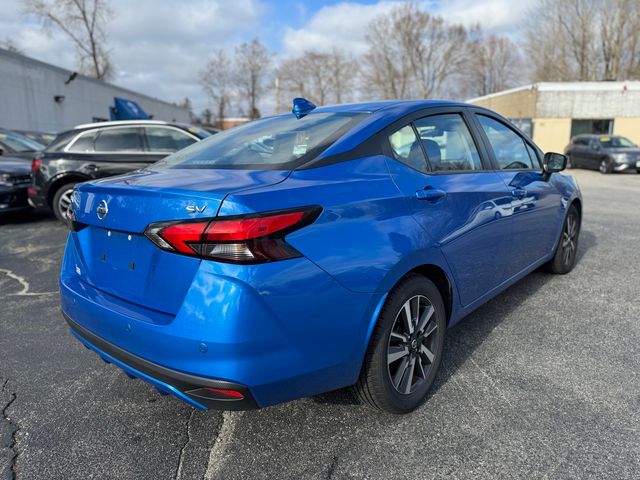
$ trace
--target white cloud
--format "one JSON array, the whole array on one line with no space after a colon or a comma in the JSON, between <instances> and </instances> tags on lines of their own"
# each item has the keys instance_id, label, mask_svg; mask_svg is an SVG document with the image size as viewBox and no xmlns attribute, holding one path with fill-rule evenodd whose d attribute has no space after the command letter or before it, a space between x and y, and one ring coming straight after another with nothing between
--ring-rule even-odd
<instances>
[{"instance_id":1,"label":"white cloud","mask_svg":"<svg viewBox=\"0 0 640 480\"><path fill-rule=\"evenodd\" d=\"M393 2L380 2L376 4L363 4L352 2L345 2L330 6L322 7L302 28L296 29L289 28L285 29L283 41L283 55L297 55L306 50L329 50L334 47L356 54L361 54L365 52L367 47L365 39L367 25L378 15L388 12L393 6Z\"/></svg>"},{"instance_id":2,"label":"white cloud","mask_svg":"<svg viewBox=\"0 0 640 480\"><path fill-rule=\"evenodd\" d=\"M367 46L365 38L367 26L377 15L386 13L400 2L381 1L375 4L362 4L354 2L345 2L321 8L299 29L286 28L283 40L283 55L297 55L306 50L326 50L336 47L357 55L366 52ZM534 0L520 0L516 2L512 0L458 0L436 1L432 0L419 2L420 7L432 14L441 16L451 23L460 23L466 26L478 23L488 32L504 34L515 37L518 33L518 26L525 17L528 9ZM393 38L393 32L389 32L389 37Z\"/></svg>"}]
</instances>

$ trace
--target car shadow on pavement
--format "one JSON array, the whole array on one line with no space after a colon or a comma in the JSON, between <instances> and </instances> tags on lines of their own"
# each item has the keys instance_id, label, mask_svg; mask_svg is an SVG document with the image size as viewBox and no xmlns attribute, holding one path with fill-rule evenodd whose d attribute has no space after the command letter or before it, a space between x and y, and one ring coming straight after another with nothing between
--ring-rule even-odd
<instances>
[{"instance_id":1,"label":"car shadow on pavement","mask_svg":"<svg viewBox=\"0 0 640 480\"><path fill-rule=\"evenodd\" d=\"M17 211L0 215L0 226L5 225L16 225L32 223L37 223L54 220L55 218L48 209L41 208L41 209Z\"/></svg>"},{"instance_id":2,"label":"car shadow on pavement","mask_svg":"<svg viewBox=\"0 0 640 480\"><path fill-rule=\"evenodd\" d=\"M504 319L524 301L545 287L556 275L537 270L533 272L470 314L457 324L449 329L445 341L444 354L441 366L435 381L427 397L427 402L446 383ZM314 396L312 400L321 404L344 405L356 405L360 403L351 392L350 387ZM589 250L597 244L596 237L592 232L583 230L580 235L577 259L578 264ZM570 274L566 278L570 281Z\"/></svg>"}]
</instances>

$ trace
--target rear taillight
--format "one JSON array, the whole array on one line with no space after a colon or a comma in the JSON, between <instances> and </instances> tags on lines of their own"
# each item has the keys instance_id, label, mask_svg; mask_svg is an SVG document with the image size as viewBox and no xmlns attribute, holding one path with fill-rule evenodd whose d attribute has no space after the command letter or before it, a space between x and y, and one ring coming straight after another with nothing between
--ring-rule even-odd
<instances>
[{"instance_id":1,"label":"rear taillight","mask_svg":"<svg viewBox=\"0 0 640 480\"><path fill-rule=\"evenodd\" d=\"M31 165L31 172L35 175L38 171L40 168L42 162L41 159L40 159L36 157L36 158L33 159Z\"/></svg>"},{"instance_id":2,"label":"rear taillight","mask_svg":"<svg viewBox=\"0 0 640 480\"><path fill-rule=\"evenodd\" d=\"M191 221L163 222L150 224L145 231L145 235L161 249L187 255L226 262L252 264L298 257L302 255L285 241L285 235L312 223L318 217L321 207L306 207L304 208L266 212L258 214L208 219L199 219Z\"/></svg>"}]
</instances>

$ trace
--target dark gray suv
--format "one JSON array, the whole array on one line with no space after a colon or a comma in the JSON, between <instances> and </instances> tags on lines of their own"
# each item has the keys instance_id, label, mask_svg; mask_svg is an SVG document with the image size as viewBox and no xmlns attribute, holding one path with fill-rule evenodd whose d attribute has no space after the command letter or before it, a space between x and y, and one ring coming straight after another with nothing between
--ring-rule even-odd
<instances>
[{"instance_id":1,"label":"dark gray suv","mask_svg":"<svg viewBox=\"0 0 640 480\"><path fill-rule=\"evenodd\" d=\"M146 120L104 122L82 125L61 134L42 152L33 159L32 166L33 183L29 191L29 203L33 206L49 206L60 220L64 220L64 215L71 202L71 194L76 183L98 178L121 174L146 167L172 153L207 137L211 134L200 128L185 124Z\"/></svg>"},{"instance_id":2,"label":"dark gray suv","mask_svg":"<svg viewBox=\"0 0 640 480\"><path fill-rule=\"evenodd\" d=\"M603 173L609 173L621 171L636 171L640 174L640 148L630 140L624 137L615 135L600 135L591 134L574 136L570 143L565 149L565 155L569 157L568 168L584 168L598 170Z\"/></svg>"}]
</instances>

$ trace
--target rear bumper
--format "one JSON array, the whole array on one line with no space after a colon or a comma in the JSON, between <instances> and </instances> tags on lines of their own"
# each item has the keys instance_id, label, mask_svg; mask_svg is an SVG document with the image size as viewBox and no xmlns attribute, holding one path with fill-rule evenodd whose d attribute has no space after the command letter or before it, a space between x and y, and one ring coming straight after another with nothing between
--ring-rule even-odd
<instances>
[{"instance_id":1,"label":"rear bumper","mask_svg":"<svg viewBox=\"0 0 640 480\"><path fill-rule=\"evenodd\" d=\"M84 265L74 246L74 234L70 234L64 258L60 281L61 310L71 322L73 332L84 338L84 344L100 354L107 353L122 363L121 368L130 367L151 378L128 372L147 381L158 380L200 403L191 393L190 386L208 385L205 381L234 385L252 401L236 404L241 408L263 407L347 386L357 381L374 312L382 295L358 294L347 290L311 262L303 258L251 266L239 266L202 261L176 313L160 312L99 290L86 282ZM230 403L213 403L207 408L230 409L235 407ZM195 379L183 383L175 372ZM166 376L158 376L159 369L168 369ZM161 384L160 389L177 394Z\"/></svg>"},{"instance_id":2,"label":"rear bumper","mask_svg":"<svg viewBox=\"0 0 640 480\"><path fill-rule=\"evenodd\" d=\"M121 368L130 378L138 378L152 385L163 395L171 394L190 405L203 410L213 409L222 410L247 410L259 408L247 387L235 383L194 376L170 369L138 357L102 339L76 323L63 313L65 319L70 327L71 333L87 347L99 355L105 362L114 364ZM225 398L221 395L207 389L230 390L242 394L243 398Z\"/></svg>"}]
</instances>

